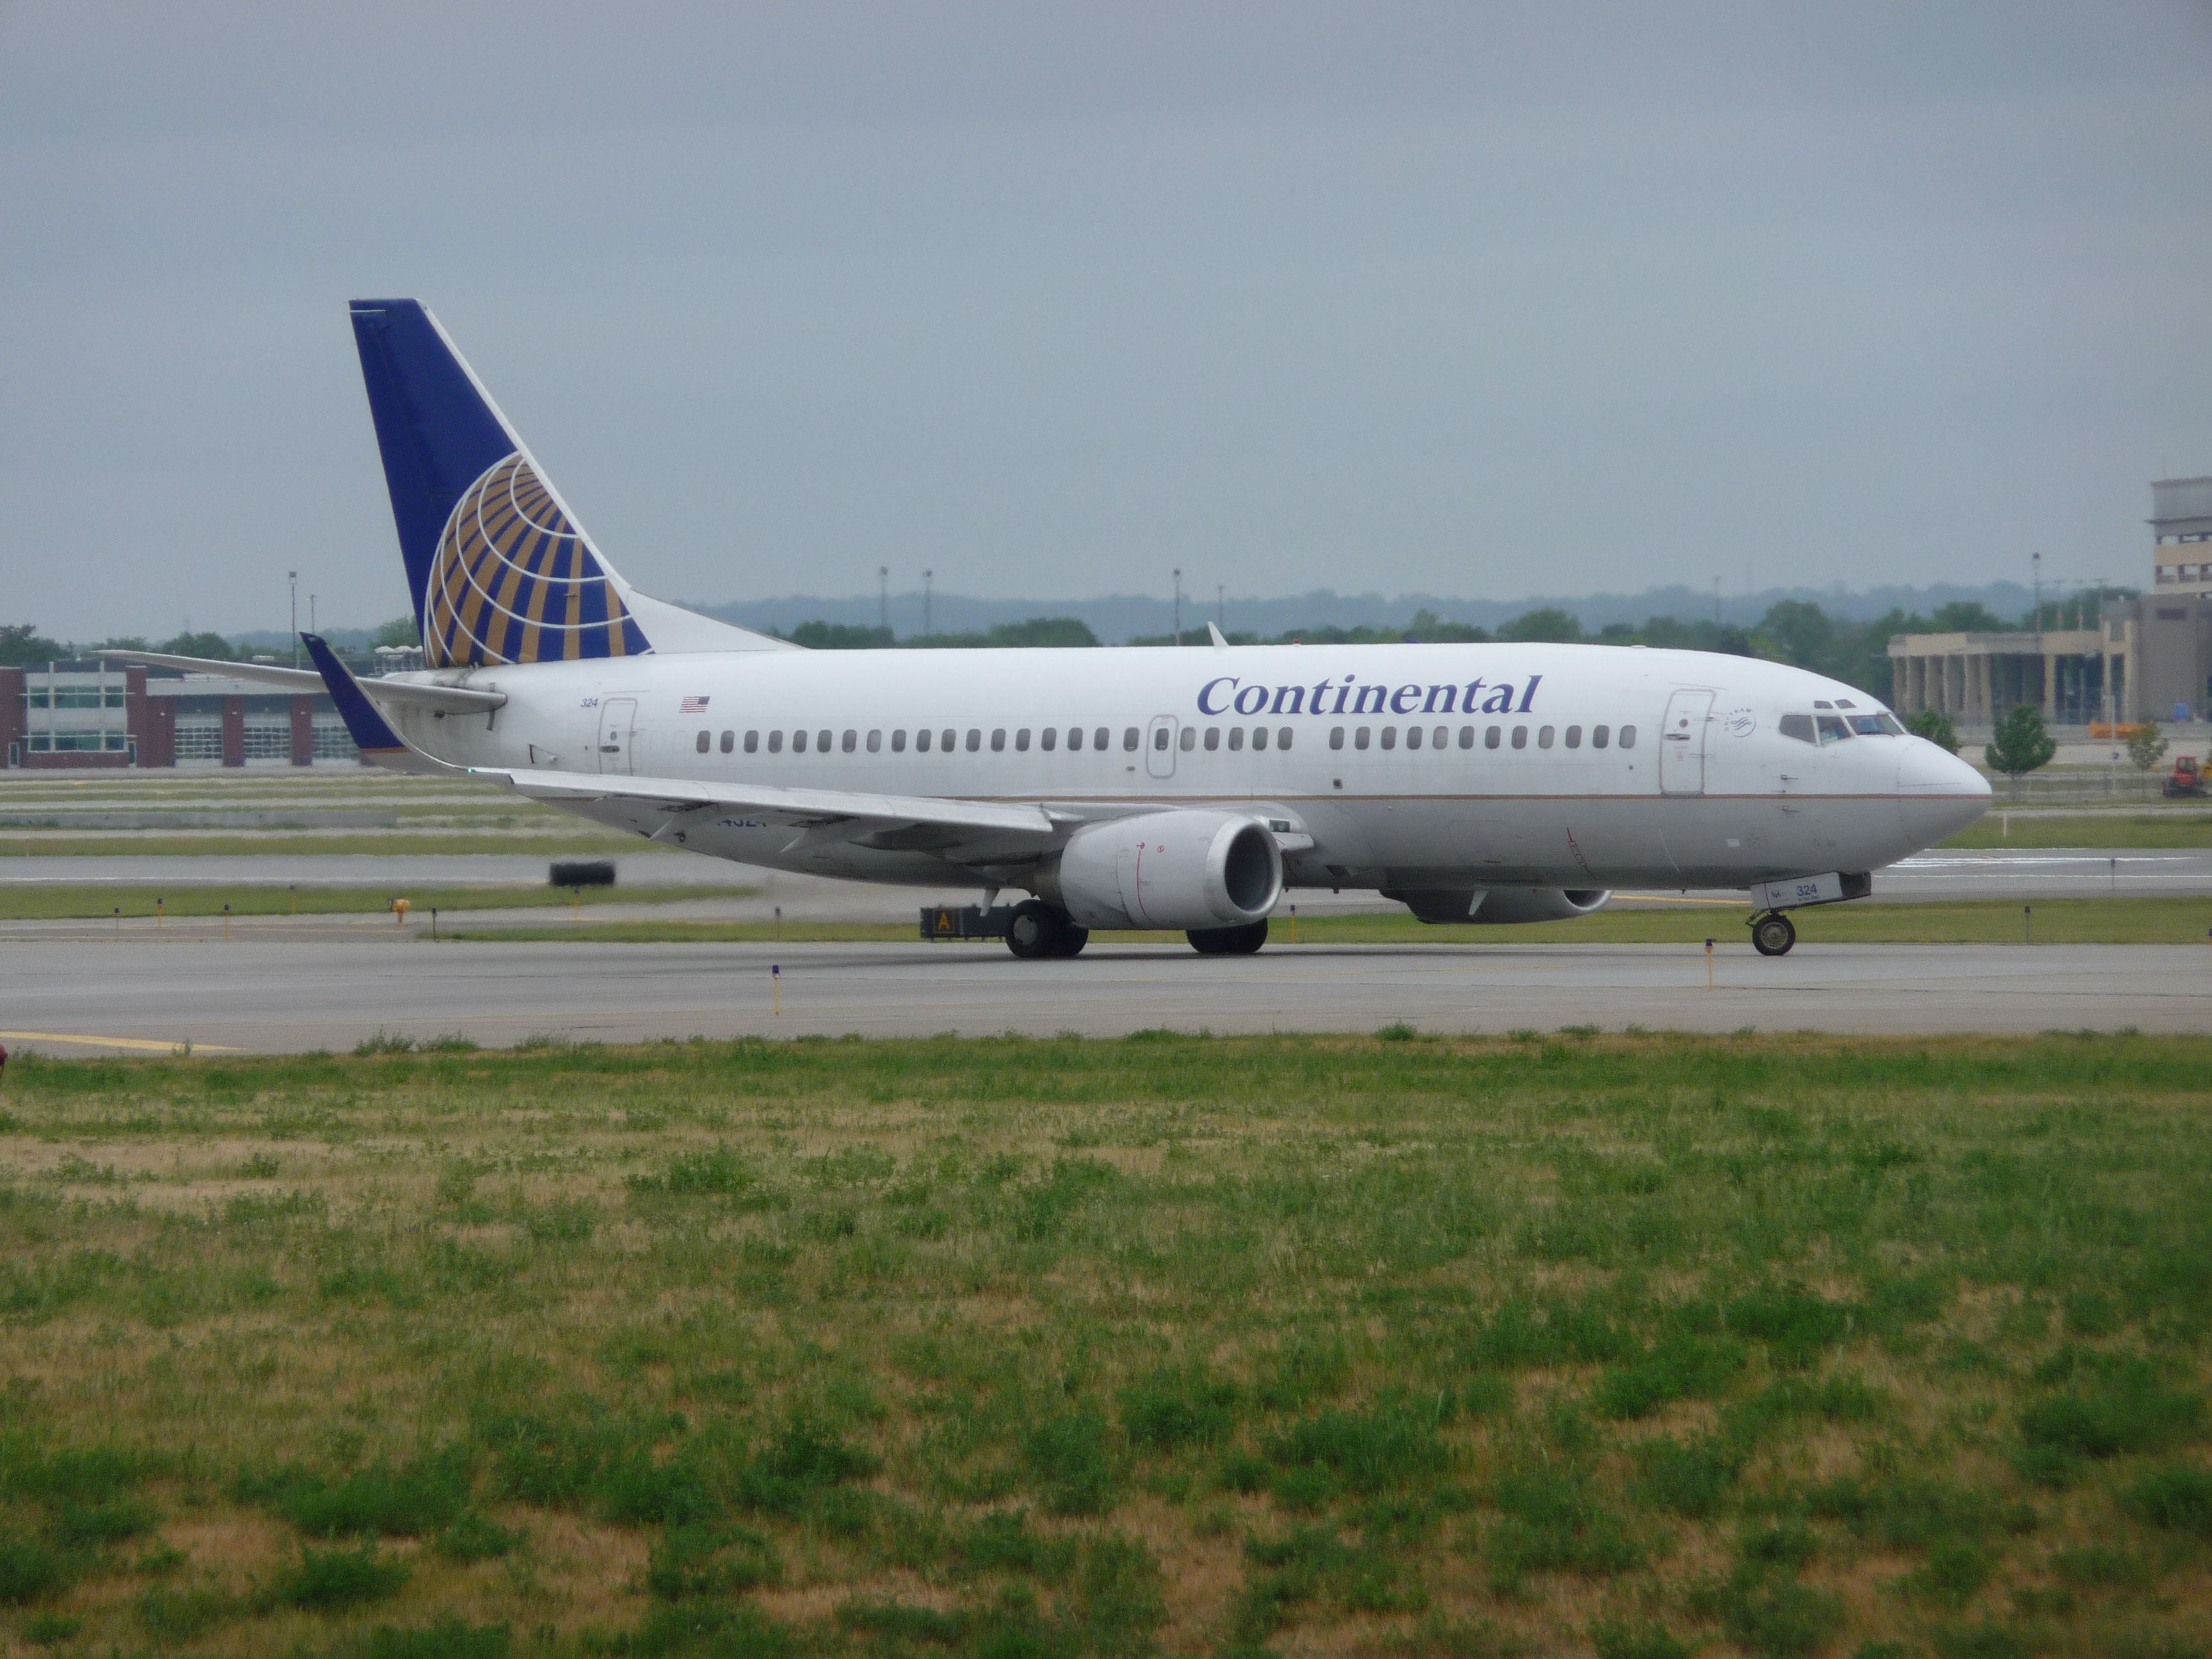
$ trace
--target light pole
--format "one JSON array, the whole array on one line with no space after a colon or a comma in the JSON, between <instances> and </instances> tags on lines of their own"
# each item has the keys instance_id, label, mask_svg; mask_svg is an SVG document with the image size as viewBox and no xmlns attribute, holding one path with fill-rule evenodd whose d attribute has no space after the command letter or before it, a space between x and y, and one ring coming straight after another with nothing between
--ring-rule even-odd
<instances>
[{"instance_id":1,"label":"light pole","mask_svg":"<svg viewBox=\"0 0 2212 1659\"><path fill-rule=\"evenodd\" d=\"M1225 634L1225 584L1217 584L1217 614L1216 625Z\"/></svg>"},{"instance_id":2,"label":"light pole","mask_svg":"<svg viewBox=\"0 0 2212 1659\"><path fill-rule=\"evenodd\" d=\"M887 643L890 635L888 616L888 567L879 567L879 629Z\"/></svg>"},{"instance_id":3,"label":"light pole","mask_svg":"<svg viewBox=\"0 0 2212 1659\"><path fill-rule=\"evenodd\" d=\"M297 625L297 571L288 571L288 580L289 591L289 630L292 644L293 666L295 671L299 668L300 646Z\"/></svg>"},{"instance_id":4,"label":"light pole","mask_svg":"<svg viewBox=\"0 0 2212 1659\"><path fill-rule=\"evenodd\" d=\"M1175 568L1172 574L1174 580L1173 626L1174 642L1178 648L1181 644L1181 617L1182 592L1180 568Z\"/></svg>"},{"instance_id":5,"label":"light pole","mask_svg":"<svg viewBox=\"0 0 2212 1659\"><path fill-rule=\"evenodd\" d=\"M925 569L922 574L923 582L924 637L933 636L933 633L932 620L932 586L934 571Z\"/></svg>"}]
</instances>

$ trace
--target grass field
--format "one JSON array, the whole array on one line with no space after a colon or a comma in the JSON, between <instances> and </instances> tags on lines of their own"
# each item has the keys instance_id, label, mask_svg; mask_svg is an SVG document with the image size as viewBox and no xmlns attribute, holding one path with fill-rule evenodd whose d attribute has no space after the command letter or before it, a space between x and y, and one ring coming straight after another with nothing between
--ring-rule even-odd
<instances>
[{"instance_id":1,"label":"grass field","mask_svg":"<svg viewBox=\"0 0 2212 1659\"><path fill-rule=\"evenodd\" d=\"M1844 904L1792 912L1801 940L1824 943L2002 944L2159 943L2205 945L2212 950L2212 896L2198 899L2154 897L2045 900L2027 908L2006 900L1917 904ZM1297 933L1300 944L1700 944L1707 936L1730 945L1746 942L1747 906L1638 906L1619 902L1595 915L1577 921L1499 927L1424 925L1406 913L1299 918ZM606 943L764 942L779 937L772 923L644 921L507 928L478 927L453 933L454 939L515 941L560 939ZM787 919L780 937L787 941L882 942L914 940L914 926L807 923ZM1099 943L1181 943L1180 933L1109 933L1093 935ZM1271 924L1270 948L1288 947L1291 932L1286 917L1279 915Z\"/></svg>"},{"instance_id":2,"label":"grass field","mask_svg":"<svg viewBox=\"0 0 2212 1659\"><path fill-rule=\"evenodd\" d=\"M2203 808L2130 812L2075 811L2007 814L2002 795L1986 817L1942 844L1948 849L2114 848L2122 849L2195 848L2212 846L2212 811Z\"/></svg>"},{"instance_id":3,"label":"grass field","mask_svg":"<svg viewBox=\"0 0 2212 1659\"><path fill-rule=\"evenodd\" d=\"M0 833L0 860L49 857L350 855L448 856L477 854L548 857L635 851L639 837L581 825L574 831L483 829L470 830L204 832L117 831L102 834L60 832Z\"/></svg>"},{"instance_id":4,"label":"grass field","mask_svg":"<svg viewBox=\"0 0 2212 1659\"><path fill-rule=\"evenodd\" d=\"M2212 1041L2109 1037L1840 1042L1815 1037L1425 1039L1393 1030L1368 1039L753 1042L138 1063L20 1058L7 1072L0 1211L0 1617L19 1641L65 1652L852 1656L1290 1655L2184 1655L2205 1653L2212 1578L2207 1356L2212 1335Z\"/></svg>"},{"instance_id":5,"label":"grass field","mask_svg":"<svg viewBox=\"0 0 2212 1659\"><path fill-rule=\"evenodd\" d=\"M0 921L107 917L118 910L126 921L142 923L155 915L157 900L166 918L221 916L228 907L234 916L385 912L394 896L406 896L416 915L426 916L433 908L451 911L569 907L576 898L586 905L610 903L647 904L750 896L757 888L679 885L584 888L575 892L544 885L423 887L404 883L379 888L266 885L126 887L108 884L15 886L0 883Z\"/></svg>"}]
</instances>

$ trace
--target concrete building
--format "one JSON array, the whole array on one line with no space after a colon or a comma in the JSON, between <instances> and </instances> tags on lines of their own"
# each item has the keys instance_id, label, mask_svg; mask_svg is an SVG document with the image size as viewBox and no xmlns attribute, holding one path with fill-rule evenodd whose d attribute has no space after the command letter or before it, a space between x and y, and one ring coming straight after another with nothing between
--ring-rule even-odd
<instances>
[{"instance_id":1,"label":"concrete building","mask_svg":"<svg viewBox=\"0 0 2212 1659\"><path fill-rule=\"evenodd\" d=\"M2148 590L2134 599L2105 600L2095 627L2039 632L1907 635L1892 638L1893 705L1902 714L1936 708L1960 724L1984 725L2000 720L2020 702L2034 702L2051 724L2186 720L2212 707L2212 477L2154 482L2154 562Z\"/></svg>"},{"instance_id":2,"label":"concrete building","mask_svg":"<svg viewBox=\"0 0 2212 1659\"><path fill-rule=\"evenodd\" d=\"M52 662L38 668L0 667L0 757L9 769L34 769L120 768L228 768L360 764L360 757L327 694L293 695L242 679L118 665L91 659Z\"/></svg>"}]
</instances>

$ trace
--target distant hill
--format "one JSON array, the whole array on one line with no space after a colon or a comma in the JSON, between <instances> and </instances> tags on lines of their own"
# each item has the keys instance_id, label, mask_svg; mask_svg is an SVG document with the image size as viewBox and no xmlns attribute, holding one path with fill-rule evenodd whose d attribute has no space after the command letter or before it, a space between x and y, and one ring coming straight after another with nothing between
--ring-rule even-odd
<instances>
[{"instance_id":1,"label":"distant hill","mask_svg":"<svg viewBox=\"0 0 2212 1659\"><path fill-rule=\"evenodd\" d=\"M1341 594L1328 588L1279 599L1229 598L1220 619L1224 629L1272 637L1300 627L1401 625L1425 608L1445 620L1493 629L1534 609L1555 606L1572 613L1592 633L1615 623L1640 623L1654 615L1693 620L1712 617L1714 603L1711 592L1672 585L1633 593L1531 597L1510 600L1470 599L1416 592L1388 597L1379 593ZM1072 617L1109 644L1169 632L1174 623L1171 600L1147 595L1114 595L1089 599L981 598L939 592L931 601L931 625L937 633L978 634L1037 617ZM2013 581L1972 586L1947 584L1850 590L1839 586L1778 588L1723 596L1722 620L1746 625L1757 622L1780 599L1811 601L1838 620L1869 620L1897 609L1925 613L1953 602L1978 602L2002 617L2025 613L2033 603L2031 590ZM693 608L740 626L787 634L808 621L872 629L879 623L878 598L795 595L763 600L693 605ZM921 596L916 592L891 596L890 617L894 634L902 638L922 632ZM1212 602L1185 598L1182 614L1186 630L1200 630L1217 615Z\"/></svg>"}]
</instances>

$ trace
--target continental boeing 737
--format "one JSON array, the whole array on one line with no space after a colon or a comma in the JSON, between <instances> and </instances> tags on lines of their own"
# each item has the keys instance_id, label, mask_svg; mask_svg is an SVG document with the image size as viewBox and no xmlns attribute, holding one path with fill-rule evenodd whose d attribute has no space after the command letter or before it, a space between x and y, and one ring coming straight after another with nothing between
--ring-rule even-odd
<instances>
[{"instance_id":1,"label":"continental boeing 737","mask_svg":"<svg viewBox=\"0 0 2212 1659\"><path fill-rule=\"evenodd\" d=\"M1514 923L1588 915L1619 889L1747 889L1756 949L1778 957L1795 943L1790 909L1865 896L1874 870L1941 842L1984 812L1988 782L1858 689L1788 665L1729 655L1634 647L1510 643L1249 647L1171 648L810 651L648 598L608 563L433 316L414 300L356 301L350 313L425 660L423 670L356 680L319 637L303 636L316 672L120 652L136 659L330 691L365 757L392 769L480 778L658 843L760 866L873 882L1019 890L1006 936L1018 957L1073 957L1094 930L1177 929L1206 954L1255 951L1287 890L1373 889L1429 923Z\"/></svg>"}]
</instances>

